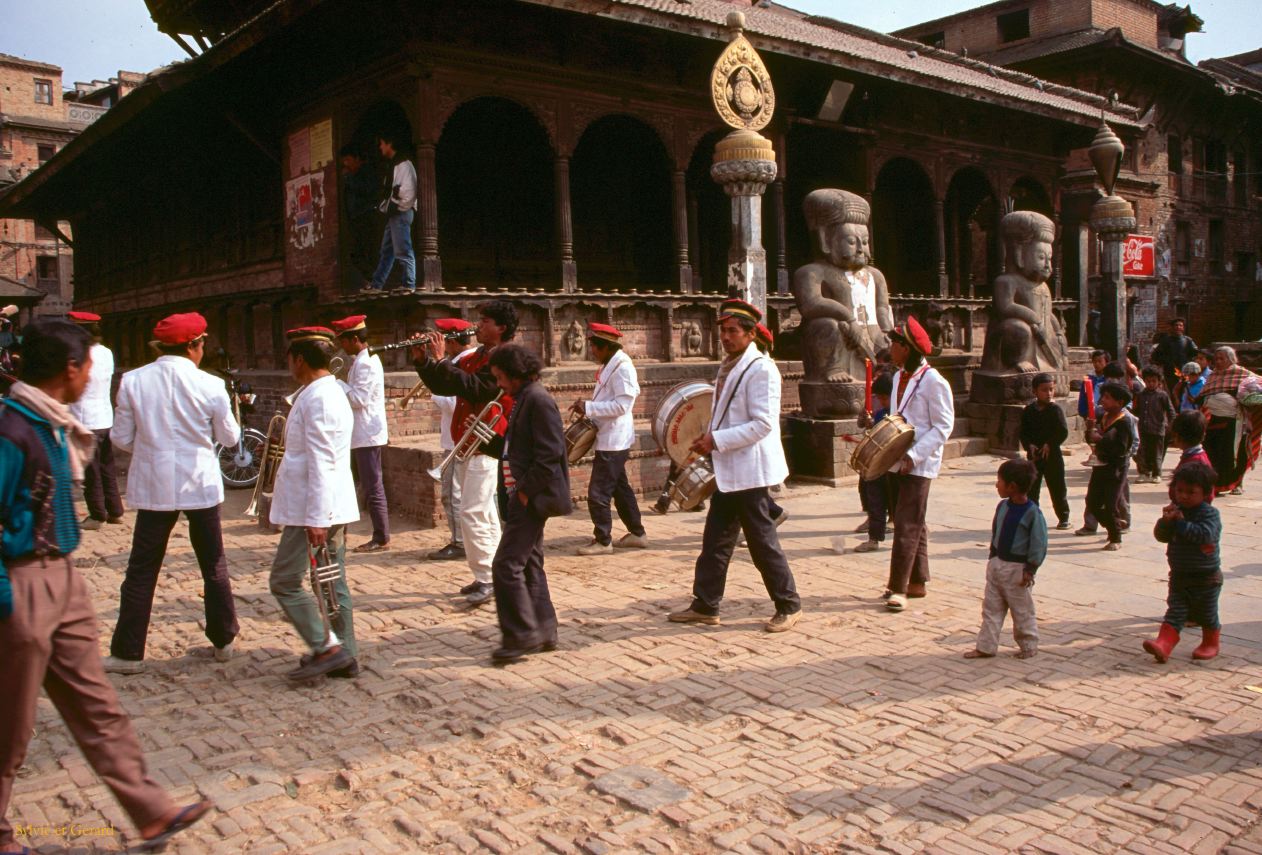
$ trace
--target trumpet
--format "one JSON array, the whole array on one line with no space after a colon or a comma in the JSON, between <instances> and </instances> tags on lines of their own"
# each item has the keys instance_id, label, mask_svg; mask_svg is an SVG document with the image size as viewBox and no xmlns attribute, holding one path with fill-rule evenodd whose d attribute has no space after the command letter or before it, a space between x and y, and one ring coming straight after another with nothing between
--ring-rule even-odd
<instances>
[{"instance_id":1,"label":"trumpet","mask_svg":"<svg viewBox=\"0 0 1262 855\"><path fill-rule=\"evenodd\" d=\"M258 517L260 512L259 507L260 497L265 496L270 499L273 493L275 478L285 451L285 430L288 419L280 413L276 413L269 422L264 445L260 453L259 471L249 505L245 511L245 516Z\"/></svg>"},{"instance_id":2,"label":"trumpet","mask_svg":"<svg viewBox=\"0 0 1262 855\"><path fill-rule=\"evenodd\" d=\"M313 549L309 546L310 569L309 574L314 596L318 606L324 626L326 640L331 629L331 624L340 615L340 607L334 585L341 578L341 569L338 563L330 557L327 545L322 545Z\"/></svg>"},{"instance_id":3,"label":"trumpet","mask_svg":"<svg viewBox=\"0 0 1262 855\"><path fill-rule=\"evenodd\" d=\"M465 422L465 432L460 441L446 456L439 465L426 472L434 481L441 481L446 470L455 462L468 460L498 435L495 429L495 424L506 415L505 409L499 400L491 400L477 416Z\"/></svg>"},{"instance_id":4,"label":"trumpet","mask_svg":"<svg viewBox=\"0 0 1262 855\"><path fill-rule=\"evenodd\" d=\"M414 399L428 399L432 397L431 391L425 386L424 381L418 381L412 389L407 392L400 401L399 408L402 411L406 411Z\"/></svg>"}]
</instances>

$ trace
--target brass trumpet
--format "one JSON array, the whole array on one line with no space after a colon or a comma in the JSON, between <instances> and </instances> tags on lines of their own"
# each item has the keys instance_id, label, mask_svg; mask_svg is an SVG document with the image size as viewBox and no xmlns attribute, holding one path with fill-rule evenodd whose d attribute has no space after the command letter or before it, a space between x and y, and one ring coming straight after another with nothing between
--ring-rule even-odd
<instances>
[{"instance_id":1,"label":"brass trumpet","mask_svg":"<svg viewBox=\"0 0 1262 855\"><path fill-rule=\"evenodd\" d=\"M318 606L324 626L326 640L331 629L332 621L336 620L340 612L340 607L334 585L341 577L341 569L338 563L330 557L327 545L322 545L313 549L309 547L310 565L309 574L314 596Z\"/></svg>"},{"instance_id":2,"label":"brass trumpet","mask_svg":"<svg viewBox=\"0 0 1262 855\"><path fill-rule=\"evenodd\" d=\"M400 402L399 407L401 411L406 411L414 399L428 399L432 397L432 392L425 386L424 381L418 381L403 397Z\"/></svg>"},{"instance_id":3,"label":"brass trumpet","mask_svg":"<svg viewBox=\"0 0 1262 855\"><path fill-rule=\"evenodd\" d=\"M245 515L251 517L259 517L259 500L262 495L271 498L277 472L285 451L285 431L287 420L283 414L276 413L269 422L266 432L266 441L260 453L260 461L259 472L249 505L245 511Z\"/></svg>"},{"instance_id":4,"label":"brass trumpet","mask_svg":"<svg viewBox=\"0 0 1262 855\"><path fill-rule=\"evenodd\" d=\"M484 445L493 440L497 435L493 425L505 415L505 409L499 400L491 400L479 414L466 422L466 429L460 441L446 456L438 466L426 471L434 481L441 481L444 473L454 462L467 460L480 451Z\"/></svg>"}]
</instances>

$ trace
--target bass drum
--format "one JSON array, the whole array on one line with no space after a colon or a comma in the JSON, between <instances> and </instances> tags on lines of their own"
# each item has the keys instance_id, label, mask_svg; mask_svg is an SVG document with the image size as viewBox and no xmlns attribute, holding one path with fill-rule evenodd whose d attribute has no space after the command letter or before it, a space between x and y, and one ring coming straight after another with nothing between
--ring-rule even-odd
<instances>
[{"instance_id":1,"label":"bass drum","mask_svg":"<svg viewBox=\"0 0 1262 855\"><path fill-rule=\"evenodd\" d=\"M657 444L677 466L683 466L692 455L690 449L691 444L705 433L709 425L714 391L712 384L694 380L681 382L670 388L654 410L651 422L652 435Z\"/></svg>"},{"instance_id":2,"label":"bass drum","mask_svg":"<svg viewBox=\"0 0 1262 855\"><path fill-rule=\"evenodd\" d=\"M892 414L887 416L867 431L851 455L850 465L865 480L871 481L884 475L900 461L915 442L915 429L900 415Z\"/></svg>"}]
</instances>

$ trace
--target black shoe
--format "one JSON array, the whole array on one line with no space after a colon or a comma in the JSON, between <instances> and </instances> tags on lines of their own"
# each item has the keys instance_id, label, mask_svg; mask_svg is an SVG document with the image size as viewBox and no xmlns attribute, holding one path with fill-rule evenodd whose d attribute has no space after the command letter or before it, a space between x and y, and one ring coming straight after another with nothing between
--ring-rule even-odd
<instances>
[{"instance_id":1,"label":"black shoe","mask_svg":"<svg viewBox=\"0 0 1262 855\"><path fill-rule=\"evenodd\" d=\"M343 648L339 648L336 653L321 657L312 656L306 664L300 664L299 668L287 673L286 677L292 681L299 682L312 679L319 676L328 674L333 671L349 668L356 660Z\"/></svg>"},{"instance_id":2,"label":"black shoe","mask_svg":"<svg viewBox=\"0 0 1262 855\"><path fill-rule=\"evenodd\" d=\"M493 596L493 586L488 583L476 583L475 587L467 596L467 602L471 605L481 605L491 600Z\"/></svg>"},{"instance_id":3,"label":"black shoe","mask_svg":"<svg viewBox=\"0 0 1262 855\"><path fill-rule=\"evenodd\" d=\"M1067 530L1071 528L1072 524L1067 520L1060 520L1056 525L1056 529L1061 530Z\"/></svg>"},{"instance_id":4,"label":"black shoe","mask_svg":"<svg viewBox=\"0 0 1262 855\"><path fill-rule=\"evenodd\" d=\"M666 497L660 497L652 507L652 510L659 515L664 515L668 513L669 509L669 499Z\"/></svg>"},{"instance_id":5,"label":"black shoe","mask_svg":"<svg viewBox=\"0 0 1262 855\"><path fill-rule=\"evenodd\" d=\"M525 647L509 647L505 646L498 648L492 652L491 659L494 664L506 664L520 659L531 654L543 651L546 647L542 644Z\"/></svg>"},{"instance_id":6,"label":"black shoe","mask_svg":"<svg viewBox=\"0 0 1262 855\"><path fill-rule=\"evenodd\" d=\"M466 558L466 553L462 545L457 544L453 542L446 545L440 549L428 553L427 558L434 561L463 560ZM470 592L462 590L462 594Z\"/></svg>"},{"instance_id":7,"label":"black shoe","mask_svg":"<svg viewBox=\"0 0 1262 855\"><path fill-rule=\"evenodd\" d=\"M462 595L469 595L480 589L481 583L476 581L462 587L458 592Z\"/></svg>"},{"instance_id":8,"label":"black shoe","mask_svg":"<svg viewBox=\"0 0 1262 855\"><path fill-rule=\"evenodd\" d=\"M328 676L332 678L355 678L359 676L360 672L360 665L357 658L352 658L351 664L345 667L329 672ZM314 655L309 653L300 657L300 666L306 667L313 660Z\"/></svg>"},{"instance_id":9,"label":"black shoe","mask_svg":"<svg viewBox=\"0 0 1262 855\"><path fill-rule=\"evenodd\" d=\"M558 642L555 636L552 639L544 641L541 646L542 652L554 652L558 647Z\"/></svg>"}]
</instances>

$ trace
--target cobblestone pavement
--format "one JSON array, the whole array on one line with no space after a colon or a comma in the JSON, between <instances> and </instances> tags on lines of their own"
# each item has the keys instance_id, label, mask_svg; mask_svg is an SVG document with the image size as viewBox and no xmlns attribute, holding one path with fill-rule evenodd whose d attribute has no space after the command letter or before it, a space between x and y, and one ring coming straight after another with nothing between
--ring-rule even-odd
<instances>
[{"instance_id":1,"label":"cobblestone pavement","mask_svg":"<svg viewBox=\"0 0 1262 855\"><path fill-rule=\"evenodd\" d=\"M589 532L583 513L549 524L547 567L561 620L560 650L499 670L486 663L498 637L491 608L468 609L451 593L469 579L464 564L423 562L445 531L401 531L388 555L354 559L350 569L365 670L361 678L293 689L282 678L301 650L266 587L274 540L240 517L246 496L234 494L225 509L225 533L243 630L237 659L215 664L200 630L199 578L183 525L178 528L155 605L147 674L114 678L158 778L180 798L211 797L219 809L169 851L275 853L732 851L997 852L1262 852L1262 655L1256 618L1262 592L1258 500L1224 497L1227 642L1222 657L1200 667L1189 660L1200 633L1191 629L1170 664L1157 665L1139 649L1162 612L1164 559L1149 533L1162 487L1136 487L1136 533L1117 554L1097 551L1104 541L1057 532L1037 590L1043 652L1033 660L964 661L977 629L995 460L956 460L931 494L933 584L929 596L898 616L879 607L888 553L838 556L828 544L859 521L855 489L790 488L783 502L793 516L782 531L806 610L795 632L772 636L761 631L770 605L745 552L734 561L720 628L669 625L665 613L687 602L702 514L647 518L654 549L592 560L572 556ZM9 817L21 825L120 829L100 836L30 838L39 852L117 850L131 827L45 700ZM88 534L77 560L97 599L104 634L112 630L131 528L129 524ZM1080 509L1086 474L1070 473Z\"/></svg>"}]
</instances>

